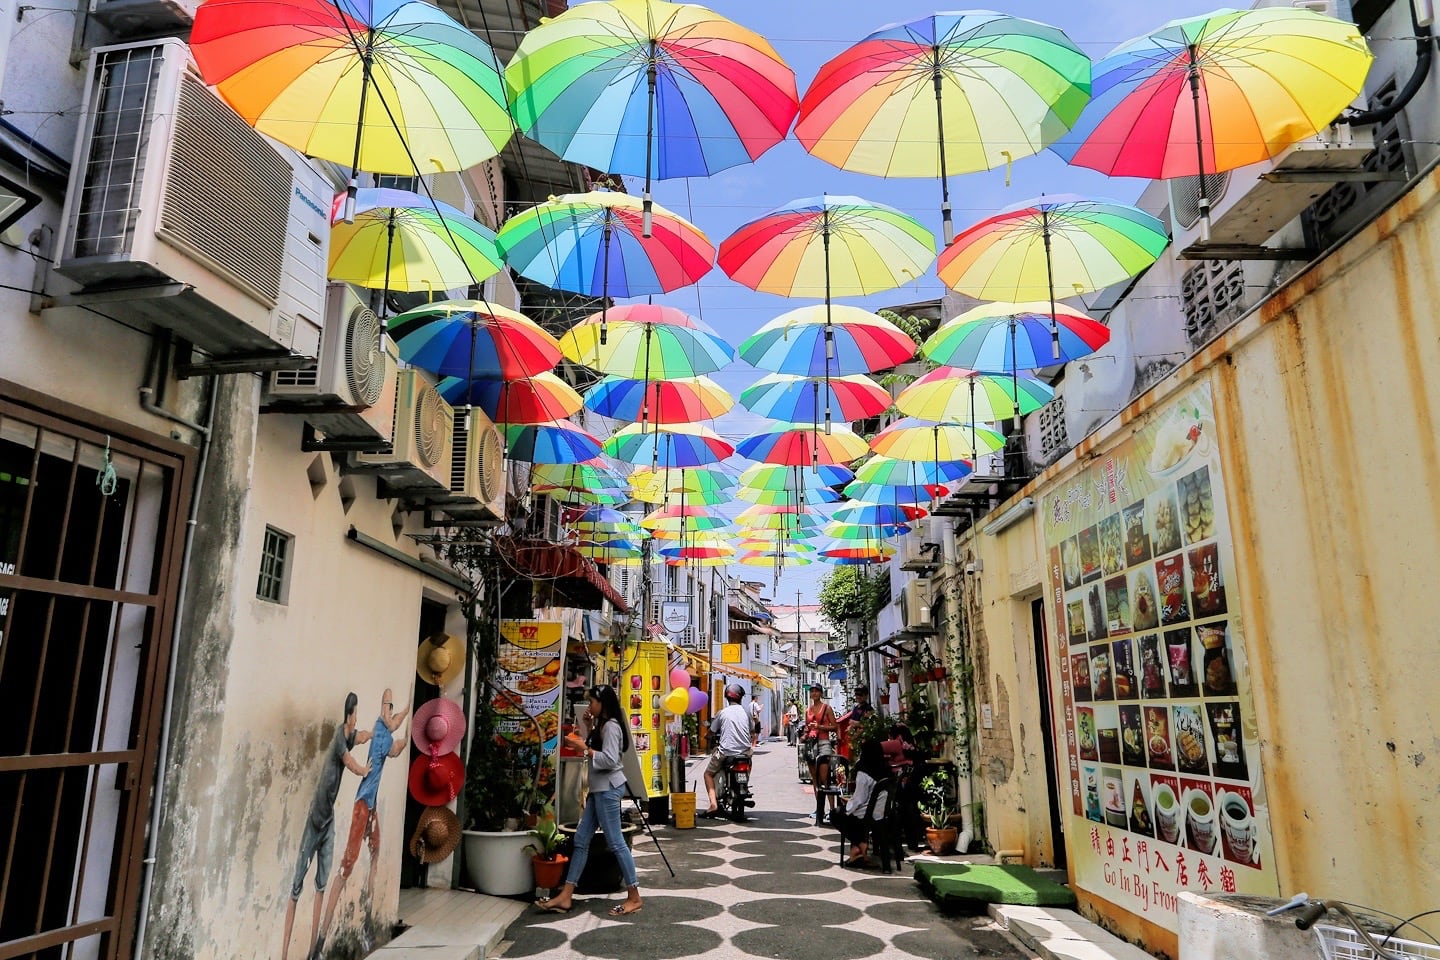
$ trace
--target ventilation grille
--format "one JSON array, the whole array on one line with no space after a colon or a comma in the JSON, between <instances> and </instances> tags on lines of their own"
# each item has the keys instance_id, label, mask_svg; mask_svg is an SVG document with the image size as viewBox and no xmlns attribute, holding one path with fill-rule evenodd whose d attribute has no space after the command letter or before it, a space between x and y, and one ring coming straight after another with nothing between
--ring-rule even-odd
<instances>
[{"instance_id":1,"label":"ventilation grille","mask_svg":"<svg viewBox=\"0 0 1440 960\"><path fill-rule=\"evenodd\" d=\"M316 361L300 368L275 370L271 374L273 385L277 387L296 389L315 389L319 382L319 365Z\"/></svg>"},{"instance_id":2,"label":"ventilation grille","mask_svg":"<svg viewBox=\"0 0 1440 960\"><path fill-rule=\"evenodd\" d=\"M1171 196L1173 218L1182 226L1186 228L1193 227L1200 218L1199 202L1200 194L1200 177L1189 176L1177 178L1172 181ZM1213 211L1217 201L1223 196L1228 185L1230 174L1226 173L1209 174L1204 177L1205 195Z\"/></svg>"},{"instance_id":3,"label":"ventilation grille","mask_svg":"<svg viewBox=\"0 0 1440 960\"><path fill-rule=\"evenodd\" d=\"M478 450L479 499L489 502L497 500L504 493L505 479L503 453L499 437L495 429L487 429L482 432Z\"/></svg>"},{"instance_id":4,"label":"ventilation grille","mask_svg":"<svg viewBox=\"0 0 1440 960\"><path fill-rule=\"evenodd\" d=\"M347 382L358 402L366 407L378 401L383 390L385 371L381 342L381 324L375 313L365 306L357 306L350 314L346 324L344 357Z\"/></svg>"},{"instance_id":5,"label":"ventilation grille","mask_svg":"<svg viewBox=\"0 0 1440 960\"><path fill-rule=\"evenodd\" d=\"M454 420L450 478L449 488L452 492L465 493L469 453L469 433L467 429L466 418L463 413L458 412Z\"/></svg>"},{"instance_id":6,"label":"ventilation grille","mask_svg":"<svg viewBox=\"0 0 1440 960\"><path fill-rule=\"evenodd\" d=\"M217 270L238 285L273 305L279 297L293 177L290 167L267 142L189 72L182 74L175 115L171 160L166 180L159 231L172 244Z\"/></svg>"},{"instance_id":7,"label":"ventilation grille","mask_svg":"<svg viewBox=\"0 0 1440 960\"><path fill-rule=\"evenodd\" d=\"M424 467L434 467L439 462L445 439L445 429L444 404L434 388L417 380L418 394L416 400L413 427L417 456Z\"/></svg>"}]
</instances>

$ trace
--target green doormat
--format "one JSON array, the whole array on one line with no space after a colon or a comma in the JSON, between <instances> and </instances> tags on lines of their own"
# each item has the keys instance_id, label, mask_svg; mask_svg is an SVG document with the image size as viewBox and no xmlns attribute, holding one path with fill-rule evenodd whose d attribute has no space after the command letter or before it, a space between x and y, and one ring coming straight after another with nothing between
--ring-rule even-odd
<instances>
[{"instance_id":1,"label":"green doormat","mask_svg":"<svg viewBox=\"0 0 1440 960\"><path fill-rule=\"evenodd\" d=\"M1070 889L1045 878L1024 865L977 865L920 861L915 863L915 877L930 898L944 905L962 906L964 901L1039 906L1074 907L1076 898Z\"/></svg>"}]
</instances>

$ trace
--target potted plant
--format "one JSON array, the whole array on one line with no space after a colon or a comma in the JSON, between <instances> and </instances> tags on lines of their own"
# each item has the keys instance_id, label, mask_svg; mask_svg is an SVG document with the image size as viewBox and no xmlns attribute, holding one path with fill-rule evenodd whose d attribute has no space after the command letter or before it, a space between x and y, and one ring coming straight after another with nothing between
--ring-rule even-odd
<instances>
[{"instance_id":1,"label":"potted plant","mask_svg":"<svg viewBox=\"0 0 1440 960\"><path fill-rule=\"evenodd\" d=\"M529 834L533 841L524 848L532 854L532 863L535 885L550 890L558 888L563 882L570 859L559 852L566 839L552 816L541 818Z\"/></svg>"},{"instance_id":2,"label":"potted plant","mask_svg":"<svg viewBox=\"0 0 1440 960\"><path fill-rule=\"evenodd\" d=\"M944 767L938 767L920 780L920 812L929 823L926 832L927 841L933 853L942 854L953 852L958 838L958 829L949 822L952 812L949 771Z\"/></svg>"},{"instance_id":3,"label":"potted plant","mask_svg":"<svg viewBox=\"0 0 1440 960\"><path fill-rule=\"evenodd\" d=\"M533 891L533 869L526 849L531 839L530 831L521 827L530 810L526 804L537 782L540 758L538 748L512 743L496 735L496 712L483 698L476 708L464 789L465 811L464 849L466 873L472 888L493 896L516 896Z\"/></svg>"}]
</instances>

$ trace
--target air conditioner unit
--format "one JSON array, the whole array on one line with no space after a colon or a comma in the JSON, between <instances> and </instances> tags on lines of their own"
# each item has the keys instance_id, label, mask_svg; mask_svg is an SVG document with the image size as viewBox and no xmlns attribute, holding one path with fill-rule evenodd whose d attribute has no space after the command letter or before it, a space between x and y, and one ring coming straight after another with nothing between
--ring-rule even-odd
<instances>
[{"instance_id":1,"label":"air conditioner unit","mask_svg":"<svg viewBox=\"0 0 1440 960\"><path fill-rule=\"evenodd\" d=\"M388 487L400 490L445 494L450 491L454 411L416 369L398 370L392 449L384 453L356 453L353 461L355 468L376 470L382 474Z\"/></svg>"},{"instance_id":2,"label":"air conditioner unit","mask_svg":"<svg viewBox=\"0 0 1440 960\"><path fill-rule=\"evenodd\" d=\"M97 0L92 6L91 16L104 25L117 38L155 37L187 33L193 22L198 0Z\"/></svg>"},{"instance_id":3,"label":"air conditioner unit","mask_svg":"<svg viewBox=\"0 0 1440 960\"><path fill-rule=\"evenodd\" d=\"M902 596L902 622L905 631L916 633L929 633L935 630L931 610L931 581L927 578L915 578L904 585Z\"/></svg>"},{"instance_id":4,"label":"air conditioner unit","mask_svg":"<svg viewBox=\"0 0 1440 960\"><path fill-rule=\"evenodd\" d=\"M57 271L81 285L81 291L57 299L60 305L104 303L139 320L169 329L216 359L230 360L229 371L294 365L295 355L315 357L323 311L331 184L298 153L277 150L206 87L182 41L170 39L93 49L81 106L81 121L56 251Z\"/></svg>"},{"instance_id":5,"label":"air conditioner unit","mask_svg":"<svg viewBox=\"0 0 1440 960\"><path fill-rule=\"evenodd\" d=\"M901 569L909 571L932 570L940 564L940 544L929 542L917 533L904 537L901 541Z\"/></svg>"},{"instance_id":6,"label":"air conditioner unit","mask_svg":"<svg viewBox=\"0 0 1440 960\"><path fill-rule=\"evenodd\" d=\"M505 521L506 473L502 442L496 427L486 414L478 408L471 408L467 417L462 413L455 414L452 441L450 483L450 494L431 501L443 505L446 513L459 520L501 523Z\"/></svg>"},{"instance_id":7,"label":"air conditioner unit","mask_svg":"<svg viewBox=\"0 0 1440 960\"><path fill-rule=\"evenodd\" d=\"M384 445L391 444L395 410L398 363L391 351L382 347L381 321L351 285L334 282L327 287L325 321L320 340L319 359L300 368L271 371L264 399L267 412L298 413L328 438L373 439Z\"/></svg>"}]
</instances>

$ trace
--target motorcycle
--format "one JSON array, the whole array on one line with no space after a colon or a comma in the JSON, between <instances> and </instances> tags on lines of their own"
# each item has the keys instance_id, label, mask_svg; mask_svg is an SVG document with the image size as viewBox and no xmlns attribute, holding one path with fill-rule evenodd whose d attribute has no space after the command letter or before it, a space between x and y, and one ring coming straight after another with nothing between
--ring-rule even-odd
<instances>
[{"instance_id":1,"label":"motorcycle","mask_svg":"<svg viewBox=\"0 0 1440 960\"><path fill-rule=\"evenodd\" d=\"M721 768L716 778L716 797L719 810L735 822L747 821L745 810L755 806L755 800L751 797L749 781L752 767L751 758L747 756L723 758Z\"/></svg>"}]
</instances>

